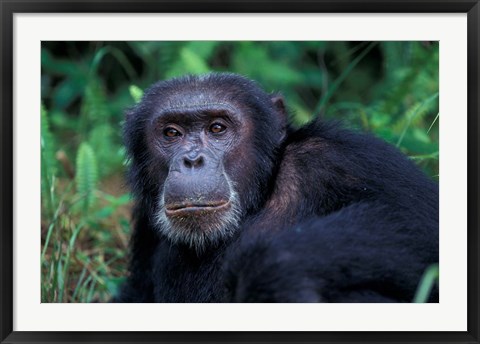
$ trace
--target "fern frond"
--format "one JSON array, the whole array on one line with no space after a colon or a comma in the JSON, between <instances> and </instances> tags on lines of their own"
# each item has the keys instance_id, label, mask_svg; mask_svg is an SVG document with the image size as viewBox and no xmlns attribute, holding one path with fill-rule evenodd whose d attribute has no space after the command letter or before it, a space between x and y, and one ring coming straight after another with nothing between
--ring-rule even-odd
<instances>
[{"instance_id":1,"label":"fern frond","mask_svg":"<svg viewBox=\"0 0 480 344\"><path fill-rule=\"evenodd\" d=\"M103 162L98 167L98 172L100 177L108 175L113 172L121 166L124 158L124 156L118 152L118 143L121 139L119 136L119 130L115 131L111 125L105 124L101 124L94 127L89 133L88 142L94 151L97 161Z\"/></svg>"},{"instance_id":2,"label":"fern frond","mask_svg":"<svg viewBox=\"0 0 480 344\"><path fill-rule=\"evenodd\" d=\"M53 205L52 192L53 182L57 172L57 165L55 157L55 146L53 136L50 131L48 117L48 113L42 104L41 109L41 181L42 203L43 201L47 208L53 215Z\"/></svg>"},{"instance_id":3,"label":"fern frond","mask_svg":"<svg viewBox=\"0 0 480 344\"><path fill-rule=\"evenodd\" d=\"M89 132L90 128L94 127L99 124L107 123L110 117L110 113L107 100L103 86L100 80L96 78L92 78L87 85L85 89L81 111L82 121L82 128L84 136Z\"/></svg>"},{"instance_id":4,"label":"fern frond","mask_svg":"<svg viewBox=\"0 0 480 344\"><path fill-rule=\"evenodd\" d=\"M76 161L76 171L75 180L78 194L84 198L82 202L84 211L87 211L91 207L95 200L94 195L98 181L98 169L96 157L94 152L89 143L83 142L78 149Z\"/></svg>"}]
</instances>

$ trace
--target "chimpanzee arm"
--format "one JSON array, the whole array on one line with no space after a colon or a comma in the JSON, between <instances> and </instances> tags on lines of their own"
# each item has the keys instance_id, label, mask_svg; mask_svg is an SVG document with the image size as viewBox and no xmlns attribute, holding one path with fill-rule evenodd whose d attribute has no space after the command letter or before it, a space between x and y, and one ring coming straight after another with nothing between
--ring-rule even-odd
<instances>
[{"instance_id":1,"label":"chimpanzee arm","mask_svg":"<svg viewBox=\"0 0 480 344\"><path fill-rule=\"evenodd\" d=\"M148 224L148 218L141 215L142 211L138 209L134 212L137 214L140 213L133 232L130 243L131 247L131 253L129 269L130 274L126 282L122 286L120 292L110 301L118 303L143 303L154 302L153 292L152 269L152 259L154 251L158 244L158 239L153 229Z\"/></svg>"},{"instance_id":2,"label":"chimpanzee arm","mask_svg":"<svg viewBox=\"0 0 480 344\"><path fill-rule=\"evenodd\" d=\"M393 209L378 203L357 203L325 217L309 220L281 233L272 236L271 232L266 235L245 238L237 251L229 257L226 265L227 283L231 293L231 300L235 302L411 302L418 284L426 267L438 261L438 223L428 223L419 218L410 218L408 213L402 213L401 209ZM438 290L435 290L429 301L438 301Z\"/></svg>"}]
</instances>

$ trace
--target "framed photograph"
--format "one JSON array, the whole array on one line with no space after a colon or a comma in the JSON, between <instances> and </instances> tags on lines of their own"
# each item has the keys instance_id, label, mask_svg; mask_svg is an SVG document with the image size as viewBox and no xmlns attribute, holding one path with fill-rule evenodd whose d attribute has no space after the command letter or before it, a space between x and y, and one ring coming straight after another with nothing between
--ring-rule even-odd
<instances>
[{"instance_id":1,"label":"framed photograph","mask_svg":"<svg viewBox=\"0 0 480 344\"><path fill-rule=\"evenodd\" d=\"M389 1L233 2L35 1L1 1L1 121L0 343L41 342L312 342L479 343L478 165L479 103L479 1Z\"/></svg>"}]
</instances>

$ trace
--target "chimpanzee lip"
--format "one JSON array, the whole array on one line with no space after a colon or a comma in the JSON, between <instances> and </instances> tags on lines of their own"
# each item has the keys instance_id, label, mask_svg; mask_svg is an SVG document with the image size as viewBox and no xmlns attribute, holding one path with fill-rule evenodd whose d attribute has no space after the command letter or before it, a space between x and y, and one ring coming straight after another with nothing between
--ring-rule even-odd
<instances>
[{"instance_id":1,"label":"chimpanzee lip","mask_svg":"<svg viewBox=\"0 0 480 344\"><path fill-rule=\"evenodd\" d=\"M180 203L168 204L165 211L168 216L177 216L193 214L197 213L214 212L226 209L230 206L230 201L212 201L210 202L197 203L193 202L184 202Z\"/></svg>"}]
</instances>

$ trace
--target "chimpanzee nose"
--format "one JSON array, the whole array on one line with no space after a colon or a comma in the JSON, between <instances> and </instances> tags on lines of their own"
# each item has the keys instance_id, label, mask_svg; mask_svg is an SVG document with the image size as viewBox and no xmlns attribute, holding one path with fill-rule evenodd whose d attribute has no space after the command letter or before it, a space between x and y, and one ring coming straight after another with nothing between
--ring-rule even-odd
<instances>
[{"instance_id":1,"label":"chimpanzee nose","mask_svg":"<svg viewBox=\"0 0 480 344\"><path fill-rule=\"evenodd\" d=\"M205 162L203 155L192 155L188 154L184 156L183 161L185 167L189 169L198 169L203 167Z\"/></svg>"}]
</instances>

